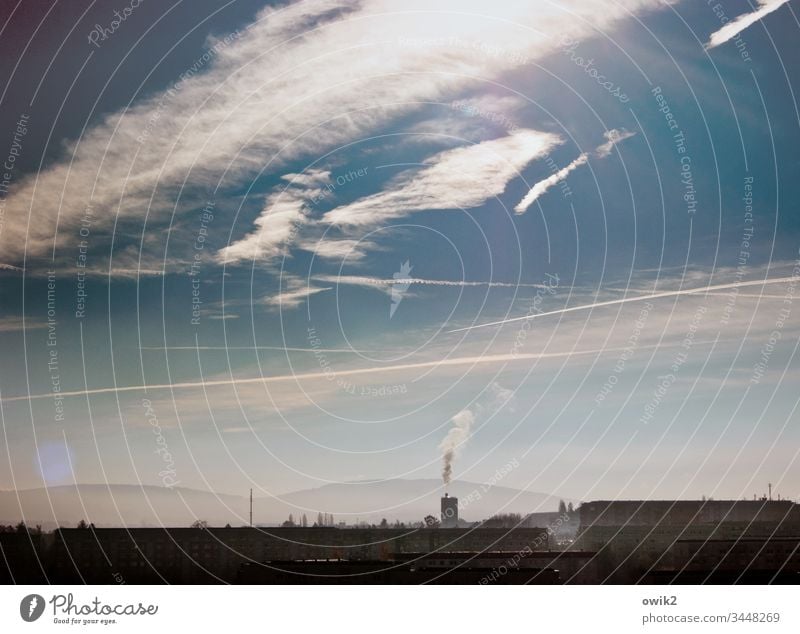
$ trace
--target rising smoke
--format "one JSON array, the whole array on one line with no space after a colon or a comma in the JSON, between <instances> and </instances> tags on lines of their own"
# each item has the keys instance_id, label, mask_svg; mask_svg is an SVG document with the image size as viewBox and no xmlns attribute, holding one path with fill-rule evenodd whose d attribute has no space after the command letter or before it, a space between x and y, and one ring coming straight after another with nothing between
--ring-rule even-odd
<instances>
[{"instance_id":1,"label":"rising smoke","mask_svg":"<svg viewBox=\"0 0 800 634\"><path fill-rule=\"evenodd\" d=\"M451 418L452 426L439 446L442 453L443 466L442 471L442 476L445 487L451 483L454 460L471 435L472 426L479 416L490 416L495 413L513 397L513 391L502 387L497 383L492 383L487 390L484 399L474 404L472 409L468 408L460 411Z\"/></svg>"},{"instance_id":2,"label":"rising smoke","mask_svg":"<svg viewBox=\"0 0 800 634\"><path fill-rule=\"evenodd\" d=\"M452 477L452 466L456 453L469 437L472 425L475 419L473 412L465 408L452 417L453 426L448 432L440 445L443 455L443 463L442 476L445 485L449 485Z\"/></svg>"}]
</instances>

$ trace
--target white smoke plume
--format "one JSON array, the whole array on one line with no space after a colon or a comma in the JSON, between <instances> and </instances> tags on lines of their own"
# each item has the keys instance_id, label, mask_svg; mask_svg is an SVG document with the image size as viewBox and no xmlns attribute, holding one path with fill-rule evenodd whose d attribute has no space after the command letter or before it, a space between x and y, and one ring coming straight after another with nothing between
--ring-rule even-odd
<instances>
[{"instance_id":1,"label":"white smoke plume","mask_svg":"<svg viewBox=\"0 0 800 634\"><path fill-rule=\"evenodd\" d=\"M441 443L440 448L443 453L443 461L442 476L445 485L449 485L452 477L452 466L457 452L469 438L472 425L475 419L473 412L468 409L462 410L451 418L453 425Z\"/></svg>"},{"instance_id":2,"label":"white smoke plume","mask_svg":"<svg viewBox=\"0 0 800 634\"><path fill-rule=\"evenodd\" d=\"M439 446L443 458L442 476L445 487L451 482L453 465L455 459L468 440L471 434L471 428L478 416L489 416L496 412L513 397L513 391L502 387L498 383L494 383L488 388L486 400L475 404L472 409L463 409L453 416L451 420L453 425Z\"/></svg>"}]
</instances>

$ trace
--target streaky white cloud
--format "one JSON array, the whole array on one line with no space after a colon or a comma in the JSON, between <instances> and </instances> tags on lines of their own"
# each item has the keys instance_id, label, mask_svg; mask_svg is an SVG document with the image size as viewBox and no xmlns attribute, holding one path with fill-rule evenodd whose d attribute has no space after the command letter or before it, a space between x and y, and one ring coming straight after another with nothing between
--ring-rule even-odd
<instances>
[{"instance_id":1,"label":"streaky white cloud","mask_svg":"<svg viewBox=\"0 0 800 634\"><path fill-rule=\"evenodd\" d=\"M302 173L292 173L284 175L281 178L291 184L311 188L322 186L330 182L331 174L330 170L310 169Z\"/></svg>"},{"instance_id":2,"label":"streaky white cloud","mask_svg":"<svg viewBox=\"0 0 800 634\"><path fill-rule=\"evenodd\" d=\"M281 290L276 294L267 296L261 299L258 303L275 309L288 310L296 308L305 303L308 297L315 294L326 291L331 290L331 287L317 287L313 286L303 279L298 277L288 275L284 275L281 279Z\"/></svg>"},{"instance_id":3,"label":"streaky white cloud","mask_svg":"<svg viewBox=\"0 0 800 634\"><path fill-rule=\"evenodd\" d=\"M587 163L591 154L585 151L569 164L548 177L536 183L514 209L517 214L522 214L542 195L552 187L566 178L571 172ZM608 157L616 144L636 134L625 130L612 129L603 133L607 141L594 150L594 156L601 159Z\"/></svg>"},{"instance_id":4,"label":"streaky white cloud","mask_svg":"<svg viewBox=\"0 0 800 634\"><path fill-rule=\"evenodd\" d=\"M331 223L348 226L373 225L417 211L432 210L451 210L473 208L502 193L510 180L518 176L521 170L532 160L543 155L562 140L555 134L527 129L521 129L503 137L441 152L425 160L422 169L403 172L389 184L384 191L336 208L326 213L323 220Z\"/></svg>"},{"instance_id":5,"label":"streaky white cloud","mask_svg":"<svg viewBox=\"0 0 800 634\"><path fill-rule=\"evenodd\" d=\"M267 196L262 212L255 221L255 229L241 239L219 250L216 256L217 261L228 264L233 264L244 261L253 261L281 255L290 247L301 225L306 223L308 191L288 187Z\"/></svg>"},{"instance_id":6,"label":"streaky white cloud","mask_svg":"<svg viewBox=\"0 0 800 634\"><path fill-rule=\"evenodd\" d=\"M409 126L406 130L410 136L403 138L402 143L437 145L451 147L462 145L465 141L476 142L493 138L501 134L511 132L519 128L519 114L529 102L515 95L478 94L464 96L447 103L440 104L432 118L422 120Z\"/></svg>"},{"instance_id":7,"label":"streaky white cloud","mask_svg":"<svg viewBox=\"0 0 800 634\"><path fill-rule=\"evenodd\" d=\"M714 48L723 44L734 38L744 30L770 13L773 12L789 1L787 0L759 0L758 3L759 8L753 12L741 15L718 30L711 35L709 41L705 44L706 49Z\"/></svg>"},{"instance_id":8,"label":"streaky white cloud","mask_svg":"<svg viewBox=\"0 0 800 634\"><path fill-rule=\"evenodd\" d=\"M190 203L175 205L178 192L190 200L189 189L214 189L222 195L261 173L277 174L287 162L351 142L428 103L446 101L474 87L477 77L483 85L522 62L541 58L559 47L559 35L568 30L573 37L584 38L640 11L664 6L662 0L564 0L558 3L505 2L488 5L477 0L446 0L433 6L422 0L368 0L354 5L331 0L308 0L261 11L254 22L221 45L216 41L211 61L200 71L186 74L165 90L94 122L81 138L66 144L64 156L42 171L17 180L7 200L6 219L32 218L30 222L7 222L0 243L5 261L18 265L25 251L31 260L51 250L57 222L59 246L78 241L78 222L89 203L94 209L93 232L103 233L116 222L142 222L147 213L148 228L164 227L173 215L189 212ZM262 252L257 239L227 250L220 260L244 254L270 254L272 220L278 233L285 230L286 218L267 211L254 230L267 246Z\"/></svg>"},{"instance_id":9,"label":"streaky white cloud","mask_svg":"<svg viewBox=\"0 0 800 634\"><path fill-rule=\"evenodd\" d=\"M612 129L603 133L607 141L595 149L595 156L599 158L605 158L609 156L613 150L616 144L629 138L633 137L637 133L623 129Z\"/></svg>"},{"instance_id":10,"label":"streaky white cloud","mask_svg":"<svg viewBox=\"0 0 800 634\"><path fill-rule=\"evenodd\" d=\"M378 248L378 245L371 241L367 240L360 240L344 238L339 239L326 237L316 241L308 240L298 245L299 248L311 253L316 257L326 260L357 262L365 258L369 252Z\"/></svg>"},{"instance_id":11,"label":"streaky white cloud","mask_svg":"<svg viewBox=\"0 0 800 634\"><path fill-rule=\"evenodd\" d=\"M11 332L33 330L47 328L47 322L36 319L28 319L24 321L21 317L13 316L7 316L5 317L0 317L0 332Z\"/></svg>"}]
</instances>

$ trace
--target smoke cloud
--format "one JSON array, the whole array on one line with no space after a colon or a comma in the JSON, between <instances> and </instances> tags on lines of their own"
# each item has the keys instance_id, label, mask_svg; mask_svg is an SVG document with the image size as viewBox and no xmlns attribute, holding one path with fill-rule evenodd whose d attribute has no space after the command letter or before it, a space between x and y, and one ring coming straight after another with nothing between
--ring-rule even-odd
<instances>
[{"instance_id":1,"label":"smoke cloud","mask_svg":"<svg viewBox=\"0 0 800 634\"><path fill-rule=\"evenodd\" d=\"M452 419L453 426L449 431L440 445L443 455L443 464L442 475L445 486L450 483L452 476L452 466L457 452L470 436L471 427L474 422L475 418L474 414L468 408L457 413Z\"/></svg>"},{"instance_id":2,"label":"smoke cloud","mask_svg":"<svg viewBox=\"0 0 800 634\"><path fill-rule=\"evenodd\" d=\"M439 446L442 453L443 464L442 471L443 482L447 486L451 481L454 460L471 435L471 429L478 415L489 416L495 413L513 397L513 391L502 387L497 383L493 383L487 391L488 395L487 401L476 403L472 409L463 409L451 418L452 426Z\"/></svg>"}]
</instances>

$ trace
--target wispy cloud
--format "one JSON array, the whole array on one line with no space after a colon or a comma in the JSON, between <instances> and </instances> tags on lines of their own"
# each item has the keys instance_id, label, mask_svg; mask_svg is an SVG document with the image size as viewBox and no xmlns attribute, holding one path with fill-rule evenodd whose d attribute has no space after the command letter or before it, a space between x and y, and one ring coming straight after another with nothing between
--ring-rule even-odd
<instances>
[{"instance_id":1,"label":"wispy cloud","mask_svg":"<svg viewBox=\"0 0 800 634\"><path fill-rule=\"evenodd\" d=\"M325 260L357 262L365 258L368 253L377 249L379 245L369 240L360 240L344 238L339 239L325 237L316 241L308 240L302 243L298 244L298 247L306 251L313 253L315 257Z\"/></svg>"},{"instance_id":2,"label":"wispy cloud","mask_svg":"<svg viewBox=\"0 0 800 634\"><path fill-rule=\"evenodd\" d=\"M552 187L566 178L571 172L587 163L592 154L585 151L569 164L550 176L536 183L514 209L517 214L522 214L542 195ZM634 135L636 133L613 129L604 133L606 142L596 148L593 153L597 158L607 158L616 144Z\"/></svg>"},{"instance_id":3,"label":"wispy cloud","mask_svg":"<svg viewBox=\"0 0 800 634\"><path fill-rule=\"evenodd\" d=\"M526 129L522 129L500 138L441 152L426 160L422 169L403 172L383 191L329 211L324 218L331 223L348 226L375 224L422 210L455 210L475 207L502 193L510 180L518 176L521 170L534 159L543 155L562 141L554 134Z\"/></svg>"},{"instance_id":4,"label":"wispy cloud","mask_svg":"<svg viewBox=\"0 0 800 634\"><path fill-rule=\"evenodd\" d=\"M241 239L220 250L217 255L218 261L228 264L259 260L280 255L291 245L300 226L306 222L307 203L309 194L308 190L288 187L268 196L260 216L255 220L255 229Z\"/></svg>"},{"instance_id":5,"label":"wispy cloud","mask_svg":"<svg viewBox=\"0 0 800 634\"><path fill-rule=\"evenodd\" d=\"M706 45L707 49L714 48L723 44L734 38L741 32L770 13L776 10L789 1L787 0L759 0L758 4L759 8L753 12L742 15L727 24L712 34Z\"/></svg>"},{"instance_id":6,"label":"wispy cloud","mask_svg":"<svg viewBox=\"0 0 800 634\"><path fill-rule=\"evenodd\" d=\"M95 122L80 139L65 144L64 156L39 173L18 180L6 202L6 218L25 218L31 212L30 222L8 222L0 240L5 261L17 265L26 251L30 261L52 249L57 223L60 245L78 241L77 224L90 202L94 209L93 236L105 235L115 223L141 226L146 212L148 231L166 226L173 216L196 211L197 192L215 189L221 196L260 174L278 174L290 160L317 155L368 134L430 102L446 102L474 87L474 78L489 81L519 64L522 55L529 60L539 59L559 47L559 39L547 34L569 32L576 37L586 37L635 12L662 6L661 0L604 0L590 3L576 0L532 5L527 1L493 3L489 16L485 2L461 0L437 3L433 20L429 3L418 0L376 0L347 4L331 0L306 0L279 9L265 8L251 25L214 52L213 60L201 71L155 95ZM512 135L480 150L495 157L483 166L503 172L496 177L480 175L469 196L452 196L442 204L468 207L501 191L514 171L529 161L545 137L530 131ZM275 251L292 220L302 216L297 201L269 201L252 231L223 250L219 262L267 256ZM336 211L330 220L359 223L374 214L373 200ZM442 190L406 189L406 212L420 207L426 197ZM454 169L465 168L475 156L466 150L447 164ZM443 167L430 166L431 174L442 175Z\"/></svg>"},{"instance_id":7,"label":"wispy cloud","mask_svg":"<svg viewBox=\"0 0 800 634\"><path fill-rule=\"evenodd\" d=\"M0 317L0 332L11 332L33 330L42 329L47 327L47 323L43 321L35 319L27 319L25 322L21 317L11 316Z\"/></svg>"},{"instance_id":8,"label":"wispy cloud","mask_svg":"<svg viewBox=\"0 0 800 634\"><path fill-rule=\"evenodd\" d=\"M258 303L274 309L289 310L296 308L304 304L308 297L315 294L326 291L331 290L331 287L316 287L311 285L308 281L292 276L283 276L281 283L281 289L279 293L262 298Z\"/></svg>"}]
</instances>

